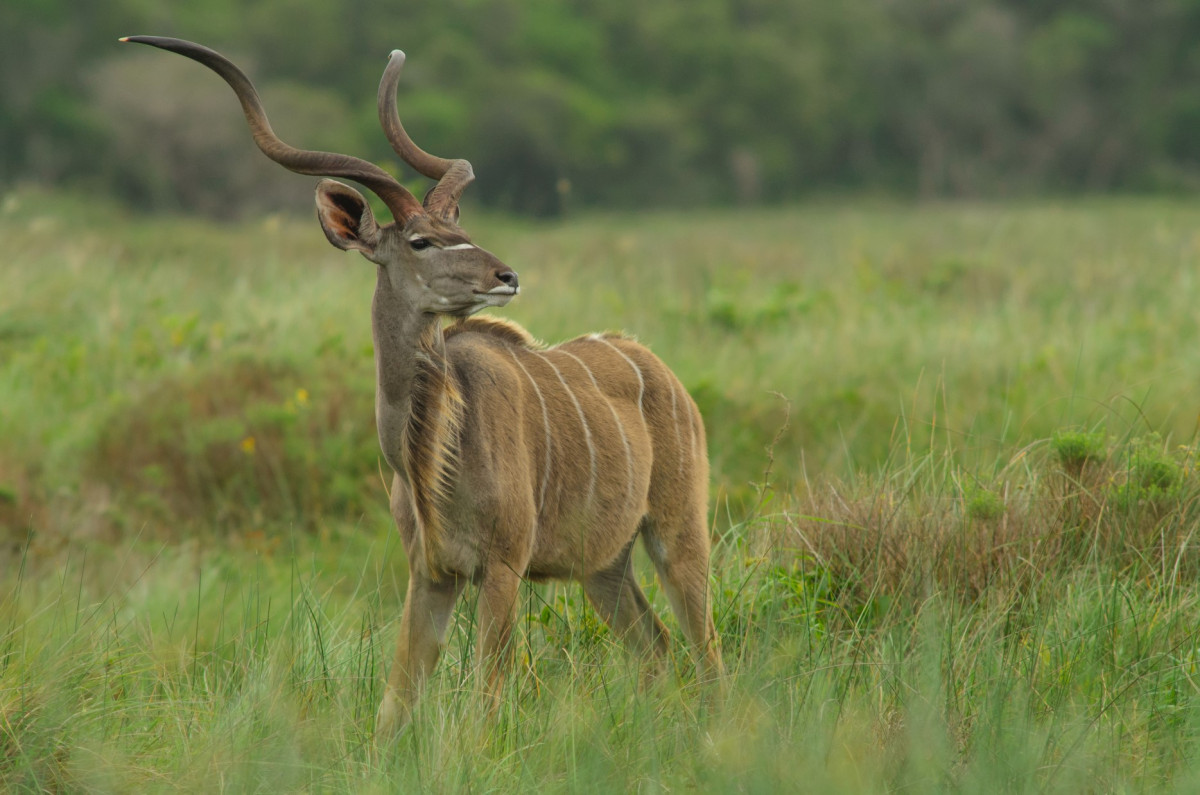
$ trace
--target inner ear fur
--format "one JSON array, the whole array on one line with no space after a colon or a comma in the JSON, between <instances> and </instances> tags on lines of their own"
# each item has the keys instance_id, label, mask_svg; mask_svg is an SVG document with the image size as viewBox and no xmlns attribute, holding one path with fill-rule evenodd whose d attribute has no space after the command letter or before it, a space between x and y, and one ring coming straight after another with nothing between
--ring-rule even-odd
<instances>
[{"instance_id":1,"label":"inner ear fur","mask_svg":"<svg viewBox=\"0 0 1200 795\"><path fill-rule=\"evenodd\" d=\"M316 202L319 220L326 237L335 247L345 250L356 250L369 255L376 249L380 236L380 230L369 204L360 192L349 186L332 180L322 180L316 188Z\"/></svg>"}]
</instances>

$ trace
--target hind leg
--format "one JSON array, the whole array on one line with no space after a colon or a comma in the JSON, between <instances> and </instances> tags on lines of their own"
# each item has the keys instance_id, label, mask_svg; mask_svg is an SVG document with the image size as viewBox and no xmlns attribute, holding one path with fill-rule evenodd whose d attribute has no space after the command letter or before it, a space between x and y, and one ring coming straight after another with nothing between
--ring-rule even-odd
<instances>
[{"instance_id":1,"label":"hind leg","mask_svg":"<svg viewBox=\"0 0 1200 795\"><path fill-rule=\"evenodd\" d=\"M717 681L724 675L724 669L711 609L709 573L710 543L703 509L691 510L686 518L673 522L646 522L643 527L643 539L648 554L655 566L670 603L696 658L699 678L702 682Z\"/></svg>"},{"instance_id":2,"label":"hind leg","mask_svg":"<svg viewBox=\"0 0 1200 795\"><path fill-rule=\"evenodd\" d=\"M618 636L642 656L651 660L656 674L667 654L669 633L650 606L634 575L630 544L611 566L586 578L583 583L585 593L592 605Z\"/></svg>"}]
</instances>

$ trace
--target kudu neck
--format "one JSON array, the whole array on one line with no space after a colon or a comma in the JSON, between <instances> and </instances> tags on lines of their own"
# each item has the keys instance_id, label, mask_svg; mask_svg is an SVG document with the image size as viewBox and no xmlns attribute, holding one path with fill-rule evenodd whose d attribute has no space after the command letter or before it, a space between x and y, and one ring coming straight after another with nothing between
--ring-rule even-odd
<instances>
[{"instance_id":1,"label":"kudu neck","mask_svg":"<svg viewBox=\"0 0 1200 795\"><path fill-rule=\"evenodd\" d=\"M372 322L377 374L378 400L395 409L407 409L411 400L414 379L420 367L444 362L445 351L440 319L435 315L418 310L392 283L383 267L379 267L377 282L372 304Z\"/></svg>"}]
</instances>

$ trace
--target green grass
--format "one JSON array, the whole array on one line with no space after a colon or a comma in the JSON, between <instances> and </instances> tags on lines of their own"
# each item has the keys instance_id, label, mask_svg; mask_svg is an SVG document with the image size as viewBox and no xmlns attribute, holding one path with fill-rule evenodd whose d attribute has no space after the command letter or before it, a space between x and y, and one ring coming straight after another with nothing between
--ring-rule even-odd
<instances>
[{"instance_id":1,"label":"green grass","mask_svg":"<svg viewBox=\"0 0 1200 795\"><path fill-rule=\"evenodd\" d=\"M522 274L523 296L506 311L547 341L614 326L637 334L675 368L704 410L714 468L714 601L730 677L725 694L698 691L677 636L674 677L642 690L638 663L620 650L573 585L526 586L515 667L496 716L484 710L472 664L472 593L464 596L444 659L410 730L385 750L372 746L372 720L390 658L406 573L387 512L373 422L369 319L372 267L328 247L314 222L275 218L231 226L135 216L68 196L25 190L0 198L0 736L0 780L7 789L113 791L712 791L1189 792L1200 786L1200 477L1197 444L1200 203L1132 200L973 206L830 205L757 212L590 217L547 226L467 215L472 235ZM641 564L648 595L666 617L666 600Z\"/></svg>"}]
</instances>

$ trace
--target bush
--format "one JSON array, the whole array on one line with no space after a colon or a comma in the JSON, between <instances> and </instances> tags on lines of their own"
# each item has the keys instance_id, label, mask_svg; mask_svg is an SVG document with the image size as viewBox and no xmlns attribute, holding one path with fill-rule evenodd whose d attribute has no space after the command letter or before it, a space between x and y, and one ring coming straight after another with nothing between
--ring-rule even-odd
<instances>
[{"instance_id":1,"label":"bush","mask_svg":"<svg viewBox=\"0 0 1200 795\"><path fill-rule=\"evenodd\" d=\"M1078 477L1086 464L1103 462L1107 454L1107 437L1103 431L1090 432L1073 429L1063 429L1055 432L1051 439L1051 447L1062 467L1074 477Z\"/></svg>"},{"instance_id":2,"label":"bush","mask_svg":"<svg viewBox=\"0 0 1200 795\"><path fill-rule=\"evenodd\" d=\"M369 384L325 367L315 383L301 379L300 373L284 363L243 359L188 376L165 379L139 396L116 406L91 454L90 475L114 490L125 513L109 517L119 523L150 517L177 527L194 519L224 529L260 523L267 517L288 520L310 528L323 522L360 516L371 502L379 501L378 445L373 427Z\"/></svg>"}]
</instances>

